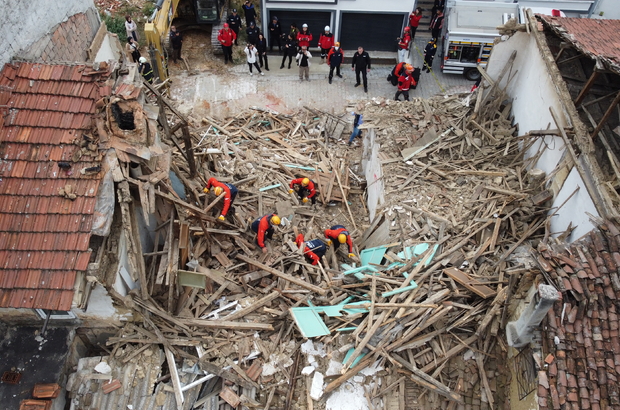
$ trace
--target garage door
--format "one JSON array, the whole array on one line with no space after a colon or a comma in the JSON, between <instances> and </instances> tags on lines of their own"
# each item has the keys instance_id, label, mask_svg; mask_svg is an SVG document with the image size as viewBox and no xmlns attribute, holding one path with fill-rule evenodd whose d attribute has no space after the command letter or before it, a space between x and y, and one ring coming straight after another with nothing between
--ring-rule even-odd
<instances>
[{"instance_id":1,"label":"garage door","mask_svg":"<svg viewBox=\"0 0 620 410\"><path fill-rule=\"evenodd\" d=\"M343 49L348 50L355 50L359 45L370 51L397 51L397 43L396 39L400 36L405 17L403 14L380 14L358 13L342 13L341 32L340 37Z\"/></svg>"},{"instance_id":2,"label":"garage door","mask_svg":"<svg viewBox=\"0 0 620 410\"><path fill-rule=\"evenodd\" d=\"M270 10L269 13L270 22L274 15L277 16L284 33L288 34L291 23L295 23L301 31L302 24L307 24L310 31L313 35L313 41L311 42L311 46L317 46L320 34L322 33L325 26L330 25L331 16L330 12L293 11L286 10Z\"/></svg>"}]
</instances>

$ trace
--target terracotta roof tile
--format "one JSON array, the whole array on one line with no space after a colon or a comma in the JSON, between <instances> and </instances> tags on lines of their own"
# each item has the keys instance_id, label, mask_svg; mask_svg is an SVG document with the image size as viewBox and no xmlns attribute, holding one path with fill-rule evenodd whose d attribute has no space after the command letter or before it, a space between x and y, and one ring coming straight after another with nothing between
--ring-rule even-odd
<instances>
[{"instance_id":1,"label":"terracotta roof tile","mask_svg":"<svg viewBox=\"0 0 620 410\"><path fill-rule=\"evenodd\" d=\"M99 164L92 158L84 155L80 162L72 163L72 156L79 147L73 141L94 127L95 102L99 99L104 75L83 75L85 66L50 65L30 63L6 64L0 73L0 84L5 85L10 92L2 91L0 101L9 108L0 122L0 307L18 307L69 310L72 302L74 282L78 271L85 271L90 260L89 246L96 195L102 175L84 176L79 170ZM70 185L77 198L73 201L59 195L59 189ZM69 170L59 168L58 161L70 162L72 166Z\"/></svg>"}]
</instances>

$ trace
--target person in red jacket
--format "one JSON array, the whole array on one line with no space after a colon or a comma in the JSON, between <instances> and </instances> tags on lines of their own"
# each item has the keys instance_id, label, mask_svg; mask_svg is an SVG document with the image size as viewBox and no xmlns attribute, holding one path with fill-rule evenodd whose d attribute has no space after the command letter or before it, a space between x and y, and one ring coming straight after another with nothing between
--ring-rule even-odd
<instances>
[{"instance_id":1,"label":"person in red jacket","mask_svg":"<svg viewBox=\"0 0 620 410\"><path fill-rule=\"evenodd\" d=\"M398 38L398 54L399 62L405 61L408 55L410 42L411 42L410 27L406 26L404 30L403 36Z\"/></svg>"},{"instance_id":2,"label":"person in red jacket","mask_svg":"<svg viewBox=\"0 0 620 410\"><path fill-rule=\"evenodd\" d=\"M423 16L422 15L422 9L419 7L414 10L414 12L410 14L409 19L409 25L411 28L410 35L411 33L411 38L412 42L414 40L416 31L419 25L419 23Z\"/></svg>"},{"instance_id":3,"label":"person in red jacket","mask_svg":"<svg viewBox=\"0 0 620 410\"><path fill-rule=\"evenodd\" d=\"M298 33L296 38L298 45L300 51L303 46L310 47L310 43L313 39L313 35L310 32L307 24L303 24L302 26L302 30Z\"/></svg>"},{"instance_id":4,"label":"person in red jacket","mask_svg":"<svg viewBox=\"0 0 620 410\"><path fill-rule=\"evenodd\" d=\"M207 185L203 190L203 192L208 193L211 188L214 187L214 195L219 196L223 193L225 194L224 199L224 204L220 216L217 218L223 222L231 206L235 199L238 192L237 188L233 184L223 183L219 182L216 178L209 178Z\"/></svg>"},{"instance_id":5,"label":"person in red jacket","mask_svg":"<svg viewBox=\"0 0 620 410\"><path fill-rule=\"evenodd\" d=\"M411 65L407 64L405 67L405 73L401 74L398 80L398 90L395 95L395 100L398 101L401 94L404 96L404 101L409 101L409 89L417 84L415 80L412 75L413 69Z\"/></svg>"},{"instance_id":6,"label":"person in red jacket","mask_svg":"<svg viewBox=\"0 0 620 410\"><path fill-rule=\"evenodd\" d=\"M327 251L327 247L324 242L319 239L315 239L308 241L304 242L304 238L303 234L298 234L295 241L298 247L302 249L305 257L312 265L317 265L321 258L324 256Z\"/></svg>"},{"instance_id":7,"label":"person in red jacket","mask_svg":"<svg viewBox=\"0 0 620 410\"><path fill-rule=\"evenodd\" d=\"M258 218L252 223L251 228L257 235L256 241L258 245L262 250L263 253L267 253L268 250L265 245L265 239L271 239L274 233L273 225L280 225L281 221L279 216L275 214L267 214L262 217Z\"/></svg>"},{"instance_id":8,"label":"person in red jacket","mask_svg":"<svg viewBox=\"0 0 620 410\"><path fill-rule=\"evenodd\" d=\"M290 181L290 186L289 193L296 191L299 197L303 203L307 203L309 199L312 201L312 205L316 203L316 191L314 182L307 178L298 178Z\"/></svg>"},{"instance_id":9,"label":"person in red jacket","mask_svg":"<svg viewBox=\"0 0 620 410\"><path fill-rule=\"evenodd\" d=\"M333 35L330 31L330 27L325 25L324 32L320 36L318 44L319 48L321 51L321 63L325 59L330 51L334 44L334 39Z\"/></svg>"},{"instance_id":10,"label":"person in red jacket","mask_svg":"<svg viewBox=\"0 0 620 410\"><path fill-rule=\"evenodd\" d=\"M225 65L230 59L231 65L233 62L232 51L232 47L237 38L236 32L229 28L229 23L224 23L223 29L220 30L218 36L218 40L222 46L224 53Z\"/></svg>"},{"instance_id":11,"label":"person in red jacket","mask_svg":"<svg viewBox=\"0 0 620 410\"><path fill-rule=\"evenodd\" d=\"M351 258L355 256L353 252L353 245L351 237L349 233L344 226L340 225L336 225L324 231L325 236L328 240L327 245L330 246L333 244L336 251L339 248L340 244L347 244L349 252L348 257Z\"/></svg>"}]
</instances>

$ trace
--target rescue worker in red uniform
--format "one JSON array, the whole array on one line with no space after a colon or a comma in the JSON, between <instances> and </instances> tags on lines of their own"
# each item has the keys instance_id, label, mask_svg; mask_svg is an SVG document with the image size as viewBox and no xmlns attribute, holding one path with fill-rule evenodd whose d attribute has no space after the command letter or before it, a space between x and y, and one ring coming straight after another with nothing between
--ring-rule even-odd
<instances>
[{"instance_id":1,"label":"rescue worker in red uniform","mask_svg":"<svg viewBox=\"0 0 620 410\"><path fill-rule=\"evenodd\" d=\"M235 31L229 28L229 24L225 22L223 28L219 32L218 36L218 40L222 47L224 53L225 65L230 60L231 65L233 62L233 57L232 50L233 44L237 39L237 35Z\"/></svg>"},{"instance_id":2,"label":"rescue worker in red uniform","mask_svg":"<svg viewBox=\"0 0 620 410\"><path fill-rule=\"evenodd\" d=\"M237 188L233 184L223 183L219 182L216 178L209 178L207 185L203 190L203 192L208 193L211 188L214 187L214 195L219 196L224 192L224 204L220 215L218 218L219 220L224 221L227 214L231 207L231 206L235 199L238 192Z\"/></svg>"},{"instance_id":3,"label":"rescue worker in red uniform","mask_svg":"<svg viewBox=\"0 0 620 410\"><path fill-rule=\"evenodd\" d=\"M404 101L409 101L409 89L417 84L412 74L414 68L410 65L408 63L405 67L405 73L401 74L398 80L398 90L395 95L395 100L398 101L401 94L404 96Z\"/></svg>"},{"instance_id":4,"label":"rescue worker in red uniform","mask_svg":"<svg viewBox=\"0 0 620 410\"><path fill-rule=\"evenodd\" d=\"M258 245L262 250L263 253L267 253L268 250L265 245L265 239L271 239L275 231L272 225L280 225L281 221L279 216L275 214L267 214L262 217L258 218L252 223L251 228L257 235L256 241Z\"/></svg>"},{"instance_id":5,"label":"rescue worker in red uniform","mask_svg":"<svg viewBox=\"0 0 620 410\"><path fill-rule=\"evenodd\" d=\"M355 256L353 252L353 245L351 237L349 233L345 227L341 225L336 225L324 231L325 236L328 240L327 245L330 246L334 243L334 249L337 250L341 244L347 244L349 252L348 257L351 258Z\"/></svg>"},{"instance_id":6,"label":"rescue worker in red uniform","mask_svg":"<svg viewBox=\"0 0 620 410\"><path fill-rule=\"evenodd\" d=\"M411 40L410 30L411 30L409 26L405 26L403 36L398 38L398 54L399 62L404 62L406 59L409 51L409 47Z\"/></svg>"},{"instance_id":7,"label":"rescue worker in red uniform","mask_svg":"<svg viewBox=\"0 0 620 410\"><path fill-rule=\"evenodd\" d=\"M334 39L333 35L330 31L330 27L325 25L324 32L320 35L318 45L321 52L321 63L325 59L332 48L334 44Z\"/></svg>"},{"instance_id":8,"label":"rescue worker in red uniform","mask_svg":"<svg viewBox=\"0 0 620 410\"><path fill-rule=\"evenodd\" d=\"M310 43L313 39L313 35L310 32L307 24L303 24L302 26L302 30L298 33L296 38L298 45L300 51L302 46L306 46L309 50L310 44Z\"/></svg>"},{"instance_id":9,"label":"rescue worker in red uniform","mask_svg":"<svg viewBox=\"0 0 620 410\"><path fill-rule=\"evenodd\" d=\"M304 255L309 262L313 265L317 265L320 260L325 254L327 251L327 247L325 243L319 239L315 239L308 241L304 242L304 238L303 234L299 234L296 238L295 242L299 247L303 249Z\"/></svg>"},{"instance_id":10,"label":"rescue worker in red uniform","mask_svg":"<svg viewBox=\"0 0 620 410\"><path fill-rule=\"evenodd\" d=\"M290 181L290 186L289 193L291 194L296 190L299 197L303 203L307 203L309 199L314 205L316 202L316 191L314 182L307 178L298 178Z\"/></svg>"}]
</instances>

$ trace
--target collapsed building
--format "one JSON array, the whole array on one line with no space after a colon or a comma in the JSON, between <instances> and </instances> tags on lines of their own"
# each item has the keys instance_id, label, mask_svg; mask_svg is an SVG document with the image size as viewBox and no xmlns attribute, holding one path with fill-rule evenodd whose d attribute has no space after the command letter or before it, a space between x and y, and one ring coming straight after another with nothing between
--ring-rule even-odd
<instances>
[{"instance_id":1,"label":"collapsed building","mask_svg":"<svg viewBox=\"0 0 620 410\"><path fill-rule=\"evenodd\" d=\"M56 366L67 360L66 377L57 372L47 378L20 363L4 370L5 392L23 391L26 383L59 384L65 391L39 388L31 406L60 406L65 393L71 408L252 408L401 409L434 408L468 409L529 406L544 408L609 408L617 404L616 368L618 267L617 164L613 133L617 133L617 58L587 38L603 22L530 16L524 25L507 27L503 41L496 44L478 92L399 103L377 99L355 105L365 116L363 149L354 152L343 147L350 125L348 118L308 108L292 116L258 108L231 118L194 118L181 114L158 89L140 81L134 64L93 59L82 64L51 64L14 61L0 73L2 181L1 250L5 253L0 289L3 321L42 328L33 349L66 344ZM318 266L308 264L294 241L298 231L311 240L336 223L349 226L356 248L354 260L331 250ZM260 254L247 227L255 218L274 211L284 219L268 254ZM212 176L240 187L233 217L224 222L216 219L221 200L201 191ZM290 178L308 176L319 185L320 207L308 207L287 193ZM55 330L63 325L77 333L54 341ZM582 69L562 70L578 62Z\"/></svg>"}]
</instances>

